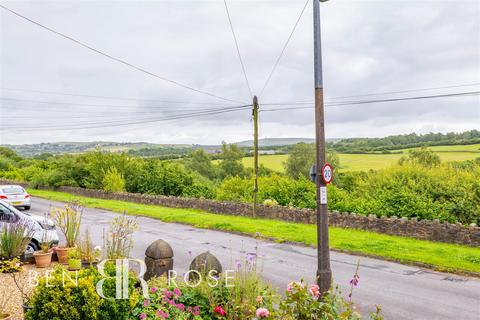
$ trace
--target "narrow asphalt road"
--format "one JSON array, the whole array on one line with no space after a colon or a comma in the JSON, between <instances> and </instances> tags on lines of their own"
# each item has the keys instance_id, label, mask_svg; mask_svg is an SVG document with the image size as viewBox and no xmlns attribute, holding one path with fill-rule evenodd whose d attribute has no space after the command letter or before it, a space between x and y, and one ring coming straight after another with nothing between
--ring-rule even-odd
<instances>
[{"instance_id":1,"label":"narrow asphalt road","mask_svg":"<svg viewBox=\"0 0 480 320\"><path fill-rule=\"evenodd\" d=\"M346 295L349 290L348 283L355 271L357 261L360 260L360 282L353 295L358 311L365 315L375 310L375 304L380 304L386 319L454 319L459 320L480 319L480 279L458 276L380 260L355 256L331 251L331 262L334 280ZM208 250L220 259L225 269L234 269L236 258L244 262L246 253L258 252L262 278L282 290L288 282L302 278L311 283L316 272L316 250L305 247L258 240L252 238L221 232L194 228L186 225L166 223L150 218L138 217L140 229L135 235L135 246L132 253L133 257L143 259L145 250L149 244L157 239L163 239L171 245L174 251L174 268L180 275L187 270L192 257ZM105 210L86 208L83 218L83 229L88 228L96 245L102 245L102 233L117 214ZM31 213L41 215L48 211L50 206L62 206L62 204L42 199L34 198Z\"/></svg>"}]
</instances>

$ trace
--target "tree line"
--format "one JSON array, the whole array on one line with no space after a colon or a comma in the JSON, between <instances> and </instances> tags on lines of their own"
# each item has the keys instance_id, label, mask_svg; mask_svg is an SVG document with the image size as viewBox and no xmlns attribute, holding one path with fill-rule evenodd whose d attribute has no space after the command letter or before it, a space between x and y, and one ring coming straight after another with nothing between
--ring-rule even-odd
<instances>
[{"instance_id":1,"label":"tree line","mask_svg":"<svg viewBox=\"0 0 480 320\"><path fill-rule=\"evenodd\" d=\"M184 159L164 160L131 156L127 153L112 153L93 151L75 155L61 155L24 159L8 148L0 147L0 178L28 182L32 188L40 186L69 186L98 189L114 192L127 192L173 196L214 199L226 201L253 202L252 168L245 168L242 162L245 152L235 145L228 145L223 143L218 162L212 161L212 156L202 149L193 150ZM420 219L438 219L443 221L480 224L480 159L461 162L442 163L436 154L426 149L415 149L400 160L398 164L390 168L365 172L338 172L341 165L333 149L328 149L327 161L334 165L335 173L334 181L328 188L329 209L362 214L382 216L416 217ZM309 169L315 161L315 150L312 144L299 143L293 146L285 163L285 173L277 173L261 165L259 172L259 199L266 205L279 205L313 209L316 205L315 185L309 180Z\"/></svg>"}]
</instances>

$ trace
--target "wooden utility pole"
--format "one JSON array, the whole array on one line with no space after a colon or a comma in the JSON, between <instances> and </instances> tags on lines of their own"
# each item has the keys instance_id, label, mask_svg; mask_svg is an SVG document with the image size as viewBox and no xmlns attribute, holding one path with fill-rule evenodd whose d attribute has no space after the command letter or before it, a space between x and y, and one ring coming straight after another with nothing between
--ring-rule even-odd
<instances>
[{"instance_id":1,"label":"wooden utility pole","mask_svg":"<svg viewBox=\"0 0 480 320\"><path fill-rule=\"evenodd\" d=\"M259 109L257 96L253 96L253 111L254 133L254 138L253 142L254 152L254 189L253 198L254 202L253 207L253 216L256 217L257 211L257 204L258 182L258 109Z\"/></svg>"},{"instance_id":2,"label":"wooden utility pole","mask_svg":"<svg viewBox=\"0 0 480 320\"><path fill-rule=\"evenodd\" d=\"M320 7L320 0L313 0L314 36L314 64L315 86L315 113L316 135L316 186L317 206L316 210L317 216L317 253L318 257L317 282L320 288L320 292L323 293L329 290L331 286L332 274L330 266L329 247L328 222L327 194L326 185L322 177L322 170L326 163L325 146L325 132L324 115L323 86L322 65L321 42Z\"/></svg>"}]
</instances>

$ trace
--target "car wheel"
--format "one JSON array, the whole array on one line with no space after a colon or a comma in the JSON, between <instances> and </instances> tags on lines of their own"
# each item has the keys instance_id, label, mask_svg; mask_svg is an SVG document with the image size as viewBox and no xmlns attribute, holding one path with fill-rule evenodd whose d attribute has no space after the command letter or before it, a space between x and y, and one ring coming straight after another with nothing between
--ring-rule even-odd
<instances>
[{"instance_id":1,"label":"car wheel","mask_svg":"<svg viewBox=\"0 0 480 320\"><path fill-rule=\"evenodd\" d=\"M30 210L31 208L31 206L24 206L24 210Z\"/></svg>"},{"instance_id":2,"label":"car wheel","mask_svg":"<svg viewBox=\"0 0 480 320\"><path fill-rule=\"evenodd\" d=\"M40 250L39 249L38 246L35 242L31 241L27 246L26 251L25 249L25 254L26 256L31 255L36 251Z\"/></svg>"}]
</instances>

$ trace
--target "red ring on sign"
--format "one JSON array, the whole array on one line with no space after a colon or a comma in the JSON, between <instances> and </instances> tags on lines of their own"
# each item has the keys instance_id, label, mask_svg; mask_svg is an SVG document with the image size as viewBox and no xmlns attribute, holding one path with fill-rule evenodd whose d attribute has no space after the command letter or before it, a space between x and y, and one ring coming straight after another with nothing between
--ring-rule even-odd
<instances>
[{"instance_id":1,"label":"red ring on sign","mask_svg":"<svg viewBox=\"0 0 480 320\"><path fill-rule=\"evenodd\" d=\"M322 169L322 177L323 181L327 184L330 184L332 182L333 178L333 168L330 164L326 163ZM329 168L331 173L330 179L328 180L326 179L325 174L325 169L328 168Z\"/></svg>"}]
</instances>

